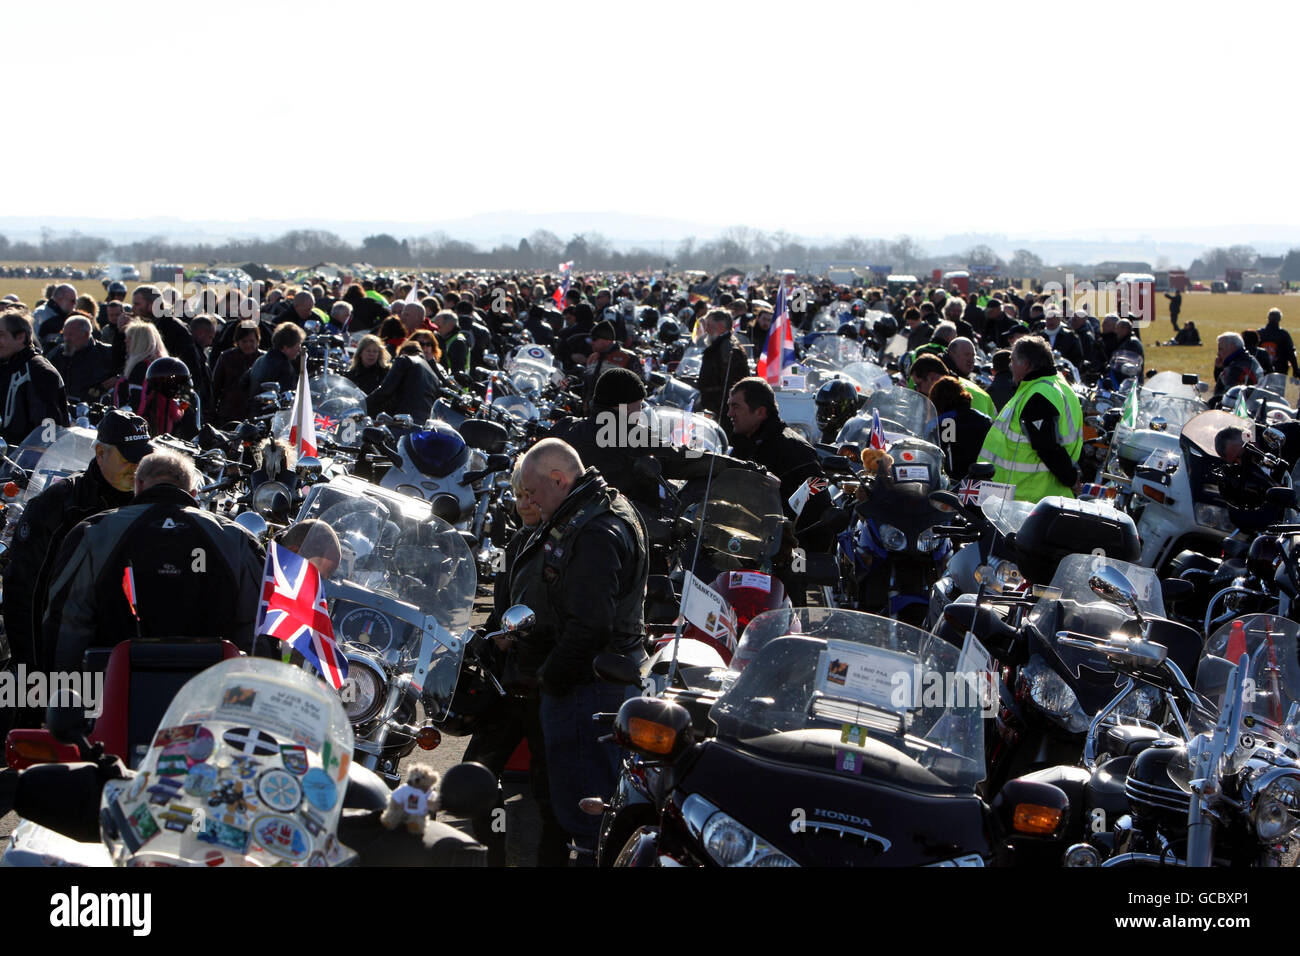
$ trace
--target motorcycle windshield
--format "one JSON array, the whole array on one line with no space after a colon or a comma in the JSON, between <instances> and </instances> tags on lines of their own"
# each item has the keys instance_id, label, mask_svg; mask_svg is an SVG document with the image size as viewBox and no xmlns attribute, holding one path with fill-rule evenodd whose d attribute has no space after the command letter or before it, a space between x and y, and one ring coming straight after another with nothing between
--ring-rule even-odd
<instances>
[{"instance_id":1,"label":"motorcycle windshield","mask_svg":"<svg viewBox=\"0 0 1300 956\"><path fill-rule=\"evenodd\" d=\"M792 745L809 756L825 750L827 772L853 769L862 758L877 772L940 787L971 789L985 777L982 707L991 685L987 652L972 638L963 650L920 629L889 619L851 610L811 607L771 609L750 620L730 664L723 692L709 714L718 727L718 737L768 749L781 743L779 735L795 734L781 750L789 753Z\"/></svg>"},{"instance_id":2,"label":"motorcycle windshield","mask_svg":"<svg viewBox=\"0 0 1300 956\"><path fill-rule=\"evenodd\" d=\"M713 554L712 561L722 570L759 566L765 569L780 547L784 517L778 478L740 468L732 468L713 475L709 484L709 496L704 502L690 504L682 516L692 523L695 533L699 535L701 547L709 549Z\"/></svg>"},{"instance_id":3,"label":"motorcycle windshield","mask_svg":"<svg viewBox=\"0 0 1300 956\"><path fill-rule=\"evenodd\" d=\"M1261 386L1237 386L1228 390L1223 397L1221 404L1224 409L1230 409L1235 415L1243 410L1250 419L1273 424L1291 419L1294 409L1281 394Z\"/></svg>"},{"instance_id":4,"label":"motorcycle windshield","mask_svg":"<svg viewBox=\"0 0 1300 956\"><path fill-rule=\"evenodd\" d=\"M842 376L852 381L862 394L870 395L880 390L893 388L893 382L887 370L877 365L861 361L855 361L844 367L841 372Z\"/></svg>"},{"instance_id":5,"label":"motorcycle windshield","mask_svg":"<svg viewBox=\"0 0 1300 956\"><path fill-rule=\"evenodd\" d=\"M494 397L493 406L503 409L515 420L521 423L536 422L540 419L540 412L534 403L528 399L517 395L503 395Z\"/></svg>"},{"instance_id":6,"label":"motorcycle windshield","mask_svg":"<svg viewBox=\"0 0 1300 956\"><path fill-rule=\"evenodd\" d=\"M858 416L847 421L836 440L841 444L852 442L859 443L864 447L868 444L873 420L872 410L878 412L883 430L892 435L908 435L922 439L933 427L937 419L937 412L928 398L913 390L897 386L879 389L869 394Z\"/></svg>"},{"instance_id":7,"label":"motorcycle windshield","mask_svg":"<svg viewBox=\"0 0 1300 956\"><path fill-rule=\"evenodd\" d=\"M1300 379L1290 377L1283 373L1269 373L1264 376L1258 386L1279 396L1293 409L1300 408Z\"/></svg>"},{"instance_id":8,"label":"motorcycle windshield","mask_svg":"<svg viewBox=\"0 0 1300 956\"><path fill-rule=\"evenodd\" d=\"M318 519L331 528L338 540L342 559L325 585L335 637L350 656L353 652L381 660L388 673L412 674L412 681L422 687L429 719L442 719L458 680L463 634L469 629L477 580L476 563L460 532L433 514L431 503L347 478L311 487L297 520ZM313 539L310 533L300 553L310 553Z\"/></svg>"},{"instance_id":9,"label":"motorcycle windshield","mask_svg":"<svg viewBox=\"0 0 1300 956\"><path fill-rule=\"evenodd\" d=\"M660 444L674 447L700 450L720 454L725 453L728 446L726 434L717 423L701 415L692 413L679 408L664 406L645 406L644 411L649 424L654 430Z\"/></svg>"},{"instance_id":10,"label":"motorcycle windshield","mask_svg":"<svg viewBox=\"0 0 1300 956\"><path fill-rule=\"evenodd\" d=\"M1121 419L1115 430L1115 444L1122 445L1135 431L1149 429L1153 420L1161 417L1167 424L1166 432L1177 435L1188 422L1206 409L1206 404L1198 399L1155 393L1145 386L1139 388L1136 403L1136 423L1130 424Z\"/></svg>"},{"instance_id":11,"label":"motorcycle windshield","mask_svg":"<svg viewBox=\"0 0 1300 956\"><path fill-rule=\"evenodd\" d=\"M133 780L110 781L100 798L105 838L117 865L222 866L329 866L350 862L356 854L339 843L337 834L355 738L338 694L318 678L286 663L242 656L210 667L187 682L171 703Z\"/></svg>"},{"instance_id":12,"label":"motorcycle windshield","mask_svg":"<svg viewBox=\"0 0 1300 956\"><path fill-rule=\"evenodd\" d=\"M685 349L676 371L676 375L683 378L695 378L699 375L702 364L702 356L706 346L703 342L694 342Z\"/></svg>"},{"instance_id":13,"label":"motorcycle windshield","mask_svg":"<svg viewBox=\"0 0 1300 956\"><path fill-rule=\"evenodd\" d=\"M1089 583L1090 578L1105 568L1112 568L1123 574L1133 586L1139 609L1144 616L1164 617L1163 598L1159 578L1152 569L1095 554L1073 554L1062 559L1050 583L1051 593L1037 603L1031 614L1040 614L1056 602L1085 606L1100 604L1112 608L1118 607L1097 594Z\"/></svg>"},{"instance_id":14,"label":"motorcycle windshield","mask_svg":"<svg viewBox=\"0 0 1300 956\"><path fill-rule=\"evenodd\" d=\"M1019 501L998 496L987 498L980 506L980 510L997 531L1005 538L1019 531L1024 522L1035 506L1037 502Z\"/></svg>"},{"instance_id":15,"label":"motorcycle windshield","mask_svg":"<svg viewBox=\"0 0 1300 956\"><path fill-rule=\"evenodd\" d=\"M862 362L862 348L860 343L845 336L836 335L819 337L805 355L805 361L820 360L835 369L841 369L849 365Z\"/></svg>"},{"instance_id":16,"label":"motorcycle windshield","mask_svg":"<svg viewBox=\"0 0 1300 956\"><path fill-rule=\"evenodd\" d=\"M1197 666L1195 691L1212 706L1216 716L1226 704L1228 672L1244 652L1249 655L1243 706L1243 732L1293 744L1293 732L1288 742L1286 726L1288 714L1300 700L1300 658L1296 655L1300 641L1300 624L1283 617L1266 614L1254 614L1241 617L1220 627L1207 641Z\"/></svg>"},{"instance_id":17,"label":"motorcycle windshield","mask_svg":"<svg viewBox=\"0 0 1300 956\"><path fill-rule=\"evenodd\" d=\"M677 377L670 377L658 393L658 401L660 405L675 407L681 409L694 409L698 404L700 396L699 391Z\"/></svg>"},{"instance_id":18,"label":"motorcycle windshield","mask_svg":"<svg viewBox=\"0 0 1300 956\"><path fill-rule=\"evenodd\" d=\"M1220 458L1215 449L1215 437L1225 428L1237 428L1242 430L1244 440L1250 442L1254 440L1254 425L1249 419L1221 410L1204 411L1191 419L1184 425L1180 437L1204 455L1216 459Z\"/></svg>"},{"instance_id":19,"label":"motorcycle windshield","mask_svg":"<svg viewBox=\"0 0 1300 956\"><path fill-rule=\"evenodd\" d=\"M1200 401L1201 394L1195 384L1183 384L1182 379L1182 373L1167 371L1160 372L1148 379L1142 387L1144 392L1163 394L1167 396Z\"/></svg>"},{"instance_id":20,"label":"motorcycle windshield","mask_svg":"<svg viewBox=\"0 0 1300 956\"><path fill-rule=\"evenodd\" d=\"M508 371L509 380L513 389L521 395L533 398L540 395L558 374L552 366L527 360L517 360Z\"/></svg>"},{"instance_id":21,"label":"motorcycle windshield","mask_svg":"<svg viewBox=\"0 0 1300 956\"><path fill-rule=\"evenodd\" d=\"M309 380L309 386L314 412L318 418L323 416L332 419L338 419L357 411L364 413L366 393L352 381L337 374L317 375Z\"/></svg>"},{"instance_id":22,"label":"motorcycle windshield","mask_svg":"<svg viewBox=\"0 0 1300 956\"><path fill-rule=\"evenodd\" d=\"M12 501L11 505L23 505L55 482L85 471L94 457L96 434L93 429L78 427L64 428L53 426L49 429L40 427L33 431L16 451L10 453L9 457L30 474L27 484ZM11 520L7 524L12 527L18 522Z\"/></svg>"},{"instance_id":23,"label":"motorcycle windshield","mask_svg":"<svg viewBox=\"0 0 1300 956\"><path fill-rule=\"evenodd\" d=\"M550 367L554 367L554 358L548 349L542 346L534 344L530 344L519 347L507 358L505 365L505 371L512 372L519 363L526 363Z\"/></svg>"}]
</instances>

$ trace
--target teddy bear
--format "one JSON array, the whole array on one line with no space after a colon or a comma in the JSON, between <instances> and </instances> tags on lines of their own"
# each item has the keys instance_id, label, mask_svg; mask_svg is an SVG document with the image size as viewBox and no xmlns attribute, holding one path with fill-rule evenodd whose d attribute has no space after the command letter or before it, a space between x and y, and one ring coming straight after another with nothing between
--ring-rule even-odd
<instances>
[{"instance_id":1,"label":"teddy bear","mask_svg":"<svg viewBox=\"0 0 1300 956\"><path fill-rule=\"evenodd\" d=\"M403 825L412 833L423 834L427 816L437 811L439 803L436 791L440 780L440 774L431 768L416 766L408 770L404 783L390 794L390 801L381 814L380 822L386 829L394 829Z\"/></svg>"},{"instance_id":2,"label":"teddy bear","mask_svg":"<svg viewBox=\"0 0 1300 956\"><path fill-rule=\"evenodd\" d=\"M864 469L863 475L864 480L859 486L855 498L860 502L868 501L870 495L870 483L865 479L873 477L878 478L888 476L894 462L893 457L883 450L869 447L862 451L861 458Z\"/></svg>"}]
</instances>

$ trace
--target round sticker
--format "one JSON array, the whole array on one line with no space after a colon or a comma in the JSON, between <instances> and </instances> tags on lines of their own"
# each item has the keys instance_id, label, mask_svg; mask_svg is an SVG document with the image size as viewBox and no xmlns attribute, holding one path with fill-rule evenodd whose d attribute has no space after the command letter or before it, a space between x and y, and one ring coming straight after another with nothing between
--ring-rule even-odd
<instances>
[{"instance_id":1,"label":"round sticker","mask_svg":"<svg viewBox=\"0 0 1300 956\"><path fill-rule=\"evenodd\" d=\"M526 353L530 358L537 359L543 359L546 354L542 348L534 346L527 349Z\"/></svg>"},{"instance_id":2,"label":"round sticker","mask_svg":"<svg viewBox=\"0 0 1300 956\"><path fill-rule=\"evenodd\" d=\"M185 791L197 795L207 795L217 787L218 771L214 768L206 764L196 764L188 772L184 782Z\"/></svg>"},{"instance_id":3,"label":"round sticker","mask_svg":"<svg viewBox=\"0 0 1300 956\"><path fill-rule=\"evenodd\" d=\"M291 818L268 814L257 818L253 824L252 830L254 843L269 852L283 859L297 862L307 859L311 851L311 839L302 826Z\"/></svg>"},{"instance_id":4,"label":"round sticker","mask_svg":"<svg viewBox=\"0 0 1300 956\"><path fill-rule=\"evenodd\" d=\"M337 787L334 781L327 772L320 768L312 768L301 780L303 790L309 802L315 807L321 810L328 810L333 807L337 799Z\"/></svg>"},{"instance_id":5,"label":"round sticker","mask_svg":"<svg viewBox=\"0 0 1300 956\"><path fill-rule=\"evenodd\" d=\"M269 809L285 813L291 812L297 808L302 801L303 791L297 777L288 771L276 767L262 773L258 781L258 795L262 803Z\"/></svg>"},{"instance_id":6,"label":"round sticker","mask_svg":"<svg viewBox=\"0 0 1300 956\"><path fill-rule=\"evenodd\" d=\"M210 757L213 751L215 742L212 734L208 729L200 727L187 748L187 758L193 764L203 763Z\"/></svg>"},{"instance_id":7,"label":"round sticker","mask_svg":"<svg viewBox=\"0 0 1300 956\"><path fill-rule=\"evenodd\" d=\"M730 553L739 553L742 549L743 546L741 540L737 537L733 537L729 539L727 546Z\"/></svg>"}]
</instances>

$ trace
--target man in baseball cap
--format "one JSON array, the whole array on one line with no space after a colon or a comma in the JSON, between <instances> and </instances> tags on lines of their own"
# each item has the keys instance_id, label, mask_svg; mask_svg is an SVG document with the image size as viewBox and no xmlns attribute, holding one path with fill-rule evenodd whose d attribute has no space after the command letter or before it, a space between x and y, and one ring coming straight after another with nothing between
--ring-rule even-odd
<instances>
[{"instance_id":1,"label":"man in baseball cap","mask_svg":"<svg viewBox=\"0 0 1300 956\"><path fill-rule=\"evenodd\" d=\"M52 565L66 536L79 522L90 516L132 503L136 465L152 450L147 423L142 417L123 410L111 410L100 421L94 446L94 456L85 471L49 485L27 503L12 539L10 559L4 574L4 621L13 660L27 665L29 671L49 669L51 648L43 648L40 634L49 588L56 570ZM42 712L23 713L17 716L17 726L40 726Z\"/></svg>"}]
</instances>

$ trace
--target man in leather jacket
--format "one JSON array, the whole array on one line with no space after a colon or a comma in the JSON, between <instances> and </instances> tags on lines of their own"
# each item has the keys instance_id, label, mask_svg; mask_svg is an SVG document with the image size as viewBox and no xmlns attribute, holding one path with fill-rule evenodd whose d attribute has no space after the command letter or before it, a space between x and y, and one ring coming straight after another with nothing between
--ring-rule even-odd
<instances>
[{"instance_id":1,"label":"man in leather jacket","mask_svg":"<svg viewBox=\"0 0 1300 956\"><path fill-rule=\"evenodd\" d=\"M532 448L521 462L521 491L537 505L543 522L518 554L511 586L515 589L521 573L541 574L547 598L537 609L537 631L554 635L554 644L537 673L541 686L541 722L545 738L551 797L557 818L582 851L580 862L593 863L600 818L583 813L577 803L586 796L611 797L616 785L619 761L617 750L598 740L606 731L591 720L592 714L617 711L623 700L637 690L599 680L593 670L594 657L603 652L622 654L639 663L645 659L643 610L648 576L646 533L633 506L592 469L583 470L582 462L569 445L548 437Z\"/></svg>"},{"instance_id":2,"label":"man in leather jacket","mask_svg":"<svg viewBox=\"0 0 1300 956\"><path fill-rule=\"evenodd\" d=\"M735 383L747 377L751 370L741 342L732 332L733 317L724 309L714 309L705 315L706 329L712 340L702 354L698 382L701 409L720 417L727 397Z\"/></svg>"},{"instance_id":3,"label":"man in leather jacket","mask_svg":"<svg viewBox=\"0 0 1300 956\"><path fill-rule=\"evenodd\" d=\"M31 317L25 310L9 309L0 314L0 434L10 445L20 445L31 432L48 420L66 428L70 423L67 399L61 376L45 357L35 353Z\"/></svg>"},{"instance_id":4,"label":"man in leather jacket","mask_svg":"<svg viewBox=\"0 0 1300 956\"><path fill-rule=\"evenodd\" d=\"M87 647L111 647L132 636L155 637L225 638L246 652L251 651L262 584L264 553L256 538L232 520L200 509L192 495L198 477L188 459L170 451L155 451L141 460L135 475L136 497L132 504L87 518L70 531L53 565L59 570L50 587L50 597L44 620L44 640L55 671L80 671ZM130 569L135 597L134 611L124 592L124 576Z\"/></svg>"},{"instance_id":5,"label":"man in leather jacket","mask_svg":"<svg viewBox=\"0 0 1300 956\"><path fill-rule=\"evenodd\" d=\"M58 570L53 561L66 536L81 520L103 511L123 506L131 502L136 465L151 449L147 424L140 416L121 410L111 410L99 424L93 457L85 471L51 484L27 503L13 536L4 575L4 624L13 666L25 665L30 673L51 669L41 636L41 623L47 602L50 580ZM38 710L14 712L11 726L39 726L45 715Z\"/></svg>"}]
</instances>

